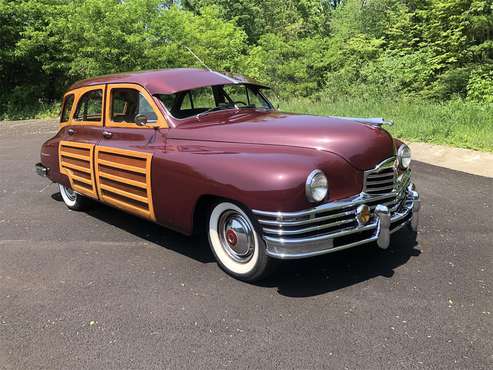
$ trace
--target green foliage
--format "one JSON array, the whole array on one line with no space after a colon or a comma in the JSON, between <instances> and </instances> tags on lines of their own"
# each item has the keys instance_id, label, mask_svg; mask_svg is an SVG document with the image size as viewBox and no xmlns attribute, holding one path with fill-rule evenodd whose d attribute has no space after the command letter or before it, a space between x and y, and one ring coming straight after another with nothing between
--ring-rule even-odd
<instances>
[{"instance_id":1,"label":"green foliage","mask_svg":"<svg viewBox=\"0 0 493 370\"><path fill-rule=\"evenodd\" d=\"M414 99L396 99L374 96L367 99L359 97L351 99L328 99L314 100L307 98L299 98L288 100L280 106L284 111L300 112L321 115L350 116L361 117L381 117L394 120L395 124L390 127L385 126L394 136L412 141L426 142L451 145L459 147L481 150L493 152L493 106L459 100L452 100L440 103L426 100Z\"/></svg>"},{"instance_id":2,"label":"green foliage","mask_svg":"<svg viewBox=\"0 0 493 370\"><path fill-rule=\"evenodd\" d=\"M205 6L216 5L221 11L222 16L228 20L236 20L237 24L247 33L250 44L256 43L264 34L277 34L289 39L318 35L324 36L328 35L329 28L330 2L317 0L203 0L189 0L184 2L184 7L200 15L200 10Z\"/></svg>"},{"instance_id":3,"label":"green foliage","mask_svg":"<svg viewBox=\"0 0 493 370\"><path fill-rule=\"evenodd\" d=\"M287 97L309 97L330 101L395 98L442 102L455 100L493 104L493 0L316 0L0 0L0 117L11 117L24 111L26 116L32 116L52 105L69 85L76 80L96 75L133 70L176 67L202 66L184 47L189 47L213 69L244 73L272 85L280 95Z\"/></svg>"}]
</instances>

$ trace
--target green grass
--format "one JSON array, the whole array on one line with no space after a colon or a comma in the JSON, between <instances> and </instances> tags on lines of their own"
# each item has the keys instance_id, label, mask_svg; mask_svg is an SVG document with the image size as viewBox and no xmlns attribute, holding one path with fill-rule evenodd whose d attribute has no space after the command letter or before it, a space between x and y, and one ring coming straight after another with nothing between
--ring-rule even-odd
<instances>
[{"instance_id":1,"label":"green grass","mask_svg":"<svg viewBox=\"0 0 493 370\"><path fill-rule=\"evenodd\" d=\"M21 107L17 106L7 106L6 111L0 111L0 121L5 120L13 121L13 120L36 119L50 119L58 117L60 110L60 103L49 104L51 103L32 103Z\"/></svg>"},{"instance_id":2,"label":"green grass","mask_svg":"<svg viewBox=\"0 0 493 370\"><path fill-rule=\"evenodd\" d=\"M459 147L493 152L493 105L481 104L456 100L444 103L436 103L428 101L408 100L393 101L389 100L366 100L352 99L331 101L327 100L294 99L281 104L281 110L285 111L321 115L328 115L362 117L383 117L388 120L394 120L394 126L386 128L396 137L413 141L443 144Z\"/></svg>"}]
</instances>

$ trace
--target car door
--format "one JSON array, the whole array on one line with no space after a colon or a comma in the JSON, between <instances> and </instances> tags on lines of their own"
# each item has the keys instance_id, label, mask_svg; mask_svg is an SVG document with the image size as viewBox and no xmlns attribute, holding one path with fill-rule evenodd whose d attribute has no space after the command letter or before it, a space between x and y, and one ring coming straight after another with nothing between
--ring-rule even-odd
<instances>
[{"instance_id":1,"label":"car door","mask_svg":"<svg viewBox=\"0 0 493 370\"><path fill-rule=\"evenodd\" d=\"M106 92L105 122L100 141L95 150L95 170L98 193L100 200L109 204L150 220L156 220L154 210L151 181L152 177L152 161L154 154L158 151L164 151L167 125L152 96L142 87L136 84L108 84ZM135 122L138 115L147 117L147 123L142 125Z\"/></svg>"},{"instance_id":2,"label":"car door","mask_svg":"<svg viewBox=\"0 0 493 370\"><path fill-rule=\"evenodd\" d=\"M94 198L98 198L95 178L94 173L94 152L96 144L100 141L103 129L104 93L105 85L96 85L94 86L80 88L69 92L65 95L64 100L61 117L61 128L58 152L60 173L65 174L68 178L72 189L84 195Z\"/></svg>"}]
</instances>

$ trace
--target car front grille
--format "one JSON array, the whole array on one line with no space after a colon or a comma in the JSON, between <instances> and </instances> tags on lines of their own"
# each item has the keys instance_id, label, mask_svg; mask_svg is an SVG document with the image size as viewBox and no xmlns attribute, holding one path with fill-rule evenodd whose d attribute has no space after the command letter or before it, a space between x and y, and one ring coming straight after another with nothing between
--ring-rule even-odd
<instances>
[{"instance_id":1,"label":"car front grille","mask_svg":"<svg viewBox=\"0 0 493 370\"><path fill-rule=\"evenodd\" d=\"M364 176L364 181L363 192L369 195L377 195L386 194L391 192L395 189L396 183L396 172L394 164L396 159L392 157L378 165L377 167L371 170L365 171Z\"/></svg>"}]
</instances>

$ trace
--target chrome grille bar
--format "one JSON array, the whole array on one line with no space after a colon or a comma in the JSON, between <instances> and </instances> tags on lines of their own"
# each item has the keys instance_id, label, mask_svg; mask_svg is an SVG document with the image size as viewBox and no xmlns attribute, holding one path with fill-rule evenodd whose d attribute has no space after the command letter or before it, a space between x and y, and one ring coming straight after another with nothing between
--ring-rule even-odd
<instances>
[{"instance_id":1,"label":"chrome grille bar","mask_svg":"<svg viewBox=\"0 0 493 370\"><path fill-rule=\"evenodd\" d=\"M371 195L376 194L384 194L389 192L393 190L396 185L395 157L392 157L382 162L373 169L364 172L364 181L363 192Z\"/></svg>"},{"instance_id":2,"label":"chrome grille bar","mask_svg":"<svg viewBox=\"0 0 493 370\"><path fill-rule=\"evenodd\" d=\"M333 222L317 226L314 226L306 228L292 230L278 229L273 229L263 228L263 231L268 234L283 235L295 235L308 233L310 232L322 230L346 224L355 222L355 218L350 218L352 219L347 219Z\"/></svg>"},{"instance_id":3,"label":"chrome grille bar","mask_svg":"<svg viewBox=\"0 0 493 370\"><path fill-rule=\"evenodd\" d=\"M328 220L345 216L350 215L355 215L355 210L347 211L335 214L331 214L327 216L325 216L314 218L310 218L305 220L295 221L279 221L260 219L258 220L260 224L272 226L280 226L278 227L287 226L297 226L314 223Z\"/></svg>"}]
</instances>

